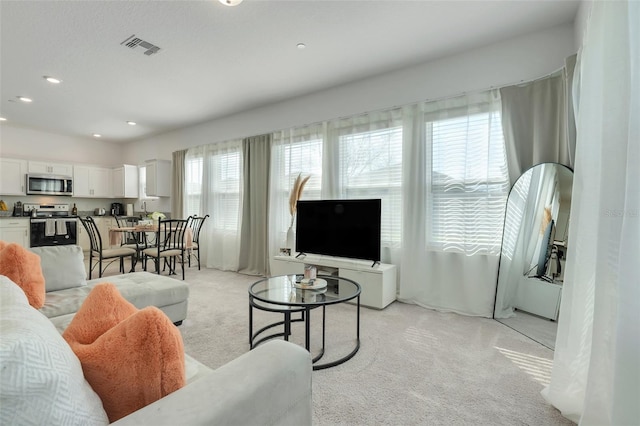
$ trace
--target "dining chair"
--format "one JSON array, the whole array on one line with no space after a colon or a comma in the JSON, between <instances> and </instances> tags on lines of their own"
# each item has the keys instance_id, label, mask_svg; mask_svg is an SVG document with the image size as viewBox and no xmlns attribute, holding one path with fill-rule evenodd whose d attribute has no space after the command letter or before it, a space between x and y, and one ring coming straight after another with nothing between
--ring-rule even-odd
<instances>
[{"instance_id":1,"label":"dining chair","mask_svg":"<svg viewBox=\"0 0 640 426\"><path fill-rule=\"evenodd\" d=\"M136 250L136 262L141 259L141 251L143 247L146 248L144 245L144 241L142 241L141 233L133 231L128 231L124 232L121 232L122 238L121 236L120 247L123 248L130 248ZM137 219L126 218L116 215L114 215L116 222L118 228L129 227L134 227L137 223Z\"/></svg>"},{"instance_id":2,"label":"dining chair","mask_svg":"<svg viewBox=\"0 0 640 426\"><path fill-rule=\"evenodd\" d=\"M198 262L198 269L201 270L200 253L200 247L199 242L200 236L200 232L205 221L209 216L207 213L204 217L192 216L188 218L189 222L189 226L192 230L193 238L188 257L188 266L191 267L191 255L195 256Z\"/></svg>"},{"instance_id":3,"label":"dining chair","mask_svg":"<svg viewBox=\"0 0 640 426\"><path fill-rule=\"evenodd\" d=\"M111 248L104 248L103 243L103 239L93 218L89 217L83 218L81 216L80 220L83 226L86 230L90 240L89 265L89 279L91 279L93 270L97 265L99 269L99 277L101 278L104 271L108 265L117 259L120 261L120 272L124 274L124 258L131 257L131 264L133 269L135 262L136 250L127 247ZM103 260L110 260L103 269ZM96 257L96 264L92 263Z\"/></svg>"},{"instance_id":4,"label":"dining chair","mask_svg":"<svg viewBox=\"0 0 640 426\"><path fill-rule=\"evenodd\" d=\"M182 279L185 280L184 264L183 260L186 249L186 245L184 239L185 232L189 221L185 219L169 219L158 221L158 227L156 231L156 238L157 246L143 249L142 251L144 258L144 266L145 272L149 258L154 260L156 271L160 275L160 263L164 259L164 266L169 266L169 274L176 274L176 267L179 262L182 269Z\"/></svg>"}]
</instances>

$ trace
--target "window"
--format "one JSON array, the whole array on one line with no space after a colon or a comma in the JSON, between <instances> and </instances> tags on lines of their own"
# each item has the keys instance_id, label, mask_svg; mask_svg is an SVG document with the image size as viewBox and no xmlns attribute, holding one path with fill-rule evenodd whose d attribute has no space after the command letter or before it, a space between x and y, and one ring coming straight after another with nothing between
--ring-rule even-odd
<instances>
[{"instance_id":1,"label":"window","mask_svg":"<svg viewBox=\"0 0 640 426\"><path fill-rule=\"evenodd\" d=\"M288 207L290 192L299 173L304 177L311 176L305 186L301 199L320 199L321 195L322 160L323 140L309 135L287 138L280 138L276 135L273 153L273 162L272 173L276 173L276 182L277 194L274 194L277 205L287 210L276 216L276 229L286 230L291 224L291 217Z\"/></svg>"},{"instance_id":2,"label":"window","mask_svg":"<svg viewBox=\"0 0 640 426\"><path fill-rule=\"evenodd\" d=\"M240 208L241 156L240 149L233 151L226 151L212 155L208 158L209 164L209 185L210 191L209 195L212 201L213 213L211 216L215 229L229 231L239 231L239 225Z\"/></svg>"},{"instance_id":3,"label":"window","mask_svg":"<svg viewBox=\"0 0 640 426\"><path fill-rule=\"evenodd\" d=\"M242 174L240 142L217 146L215 145L189 150L185 159L185 183L184 206L186 215L210 215L209 223L212 228L218 231L237 231L239 227L241 183Z\"/></svg>"},{"instance_id":4,"label":"window","mask_svg":"<svg viewBox=\"0 0 640 426\"><path fill-rule=\"evenodd\" d=\"M156 200L160 197L152 196L148 196L146 193L146 166L139 166L138 170L139 176L139 200Z\"/></svg>"},{"instance_id":5,"label":"window","mask_svg":"<svg viewBox=\"0 0 640 426\"><path fill-rule=\"evenodd\" d=\"M431 155L430 214L431 222L429 240L431 246L446 250L458 251L470 255L478 253L499 254L501 242L505 205L509 187L506 157L499 111L485 111L426 123L427 140L431 141Z\"/></svg>"},{"instance_id":6,"label":"window","mask_svg":"<svg viewBox=\"0 0 640 426\"><path fill-rule=\"evenodd\" d=\"M402 208L402 194L401 190L402 176L402 126L393 127L339 136L341 197L350 199L382 198L381 239L383 245L399 247L401 238Z\"/></svg>"},{"instance_id":7,"label":"window","mask_svg":"<svg viewBox=\"0 0 640 426\"><path fill-rule=\"evenodd\" d=\"M320 199L322 164L322 139L314 139L314 140L291 143L283 146L284 152L284 165L283 188L291 188L298 175L311 176L309 180L305 186L303 195L304 199Z\"/></svg>"}]
</instances>

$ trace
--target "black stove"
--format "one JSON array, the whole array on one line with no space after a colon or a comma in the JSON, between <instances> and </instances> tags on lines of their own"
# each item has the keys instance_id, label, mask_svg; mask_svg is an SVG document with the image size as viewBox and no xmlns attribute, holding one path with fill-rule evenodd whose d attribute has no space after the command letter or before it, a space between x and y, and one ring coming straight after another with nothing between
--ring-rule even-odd
<instances>
[{"instance_id":1,"label":"black stove","mask_svg":"<svg viewBox=\"0 0 640 426\"><path fill-rule=\"evenodd\" d=\"M30 246L34 247L64 245L73 245L77 244L77 222L76 217L69 214L69 204L32 204L24 203L24 213L31 216L30 223Z\"/></svg>"},{"instance_id":2,"label":"black stove","mask_svg":"<svg viewBox=\"0 0 640 426\"><path fill-rule=\"evenodd\" d=\"M25 216L30 216L33 218L54 218L68 218L75 217L70 214L69 204L37 204L25 203L23 207L23 211ZM35 212L35 217L34 214L34 210Z\"/></svg>"}]
</instances>

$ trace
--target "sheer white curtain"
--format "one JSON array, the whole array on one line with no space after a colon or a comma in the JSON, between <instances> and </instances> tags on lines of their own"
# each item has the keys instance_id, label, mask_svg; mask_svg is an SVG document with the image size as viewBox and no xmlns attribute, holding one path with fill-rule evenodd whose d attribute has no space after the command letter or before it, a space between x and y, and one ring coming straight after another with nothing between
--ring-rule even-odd
<instances>
[{"instance_id":1,"label":"sheer white curtain","mask_svg":"<svg viewBox=\"0 0 640 426\"><path fill-rule=\"evenodd\" d=\"M534 268L538 266L538 257L543 241L543 236L548 223L545 220L545 209L549 208L551 213L551 219L557 220L557 208L554 209L554 200L557 201L558 191L557 173L551 164L547 163L542 166L537 186L538 190L537 198L535 203L531 205L533 216L532 226L530 229L529 243L524 257L527 262L524 269L523 274L526 274ZM552 213L555 209L555 214Z\"/></svg>"},{"instance_id":2,"label":"sheer white curtain","mask_svg":"<svg viewBox=\"0 0 640 426\"><path fill-rule=\"evenodd\" d=\"M381 261L387 263L399 263L400 251L402 216L402 162L403 130L402 111L398 109L388 111L375 112L353 117L335 120L328 123L327 138L325 145L326 158L331 161L325 161L324 165L323 198L352 199L382 199L381 230Z\"/></svg>"},{"instance_id":3,"label":"sheer white curtain","mask_svg":"<svg viewBox=\"0 0 640 426\"><path fill-rule=\"evenodd\" d=\"M552 207L552 219L557 219L559 198L557 167L565 167L552 163L545 163L533 167L527 171L518 179L510 193L505 222L503 243L499 274L501 283L509 283L509 285L500 285L497 291L496 299L495 318L507 318L514 315L513 310L517 301L518 290L523 277L535 275L539 260L539 254L546 226L543 222L545 207Z\"/></svg>"},{"instance_id":4,"label":"sheer white curtain","mask_svg":"<svg viewBox=\"0 0 640 426\"><path fill-rule=\"evenodd\" d=\"M576 158L568 253L551 382L543 392L544 396L566 416L583 425L640 425L640 283L638 272L640 251L640 2L632 1L594 1L579 62L579 100L576 104L577 130Z\"/></svg>"},{"instance_id":5,"label":"sheer white curtain","mask_svg":"<svg viewBox=\"0 0 640 426\"><path fill-rule=\"evenodd\" d=\"M537 194L537 177L540 173L542 167L535 167L525 172L515 183L508 197L506 212L501 256L499 267L499 281L510 285L498 285L495 305L494 318L508 318L514 316L514 307L516 300L518 285L524 274L526 259L525 255L533 226L534 218L533 209L527 207L535 202Z\"/></svg>"},{"instance_id":6,"label":"sheer white curtain","mask_svg":"<svg viewBox=\"0 0 640 426\"><path fill-rule=\"evenodd\" d=\"M240 221L242 213L242 140L234 140L189 149L186 156L186 187L185 191L186 205L186 215L196 214L201 215L209 214L210 216L201 232L202 256L207 267L234 271L238 270L240 243Z\"/></svg>"},{"instance_id":7,"label":"sheer white curtain","mask_svg":"<svg viewBox=\"0 0 640 426\"><path fill-rule=\"evenodd\" d=\"M404 108L404 122L403 217L400 299L434 309L488 317L492 316L505 206L509 182L501 124L499 95L497 91L489 91Z\"/></svg>"},{"instance_id":8,"label":"sheer white curtain","mask_svg":"<svg viewBox=\"0 0 640 426\"><path fill-rule=\"evenodd\" d=\"M305 186L301 199L320 199L322 175L323 151L323 143L325 135L325 126L320 124L300 128L284 130L273 134L271 154L269 211L269 238L270 260L279 253L279 249L286 247L286 233L292 222L292 217L289 210L289 198L291 189L296 178L301 173L303 177L310 176L310 178Z\"/></svg>"}]
</instances>

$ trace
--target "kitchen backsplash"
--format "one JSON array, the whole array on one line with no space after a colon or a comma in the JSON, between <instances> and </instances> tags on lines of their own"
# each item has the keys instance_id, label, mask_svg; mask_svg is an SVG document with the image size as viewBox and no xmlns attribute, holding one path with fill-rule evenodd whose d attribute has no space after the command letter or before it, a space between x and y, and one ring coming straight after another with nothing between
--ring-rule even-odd
<instances>
[{"instance_id":1,"label":"kitchen backsplash","mask_svg":"<svg viewBox=\"0 0 640 426\"><path fill-rule=\"evenodd\" d=\"M110 215L111 204L115 202L120 202L124 204L134 204L134 216L140 216L144 212L142 201L135 199L98 199L78 198L63 196L51 196L27 195L25 196L0 196L7 206L9 211L13 212L14 204L19 201L23 203L54 204L69 204L70 211L75 202L78 211L78 215L85 216L93 216L95 208L105 208L106 215ZM162 211L159 200L146 200L146 213L151 213L155 211ZM164 212L168 218L170 213Z\"/></svg>"}]
</instances>

